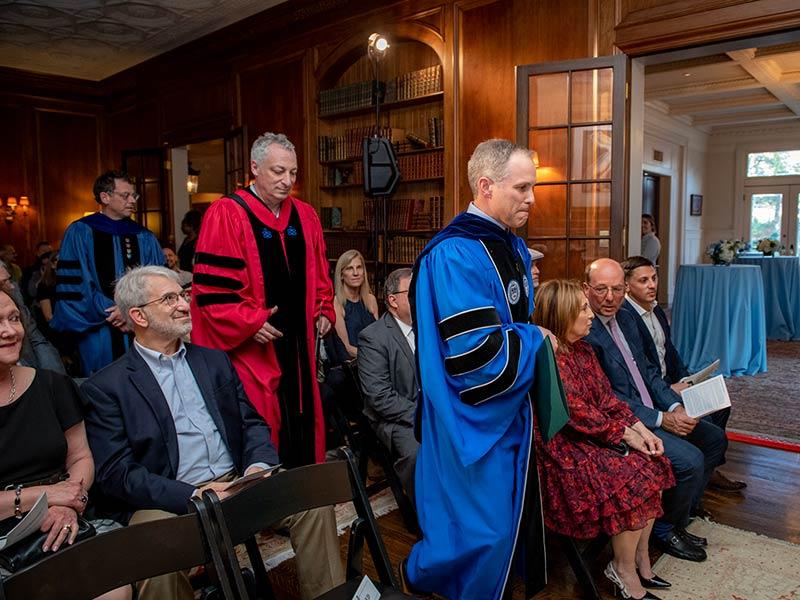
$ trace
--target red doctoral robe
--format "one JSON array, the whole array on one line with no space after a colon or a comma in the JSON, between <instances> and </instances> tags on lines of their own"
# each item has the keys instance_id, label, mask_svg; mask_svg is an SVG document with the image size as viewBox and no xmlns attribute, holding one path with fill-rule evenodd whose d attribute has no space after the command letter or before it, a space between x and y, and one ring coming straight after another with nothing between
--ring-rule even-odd
<instances>
[{"instance_id":1,"label":"red doctoral robe","mask_svg":"<svg viewBox=\"0 0 800 600\"><path fill-rule=\"evenodd\" d=\"M250 209L251 215L233 199L225 197L213 203L205 214L197 243L193 284L192 320L193 324L192 341L200 345L224 350L230 356L250 400L271 427L272 442L279 448L282 461L289 466L313 462L323 462L325 449L325 427L318 386L315 377L315 342L317 317L324 315L334 324L333 294L321 224L313 208L305 202L291 196L285 199L278 218L248 189L236 192ZM307 354L304 358L296 349L292 353L294 375L299 380L281 392L282 369L275 343L260 344L252 338L268 318L268 308L276 305L280 308L269 321L280 330L304 320L303 332L298 335L298 348ZM313 410L313 435L302 435L302 458L295 455L287 459L286 445L297 444L299 428L294 420L285 422L291 414L309 424L308 409ZM301 269L305 269L299 285L304 288L304 313L298 313L300 302L283 292ZM306 447L313 437L313 451ZM267 297L271 288L275 297Z\"/></svg>"}]
</instances>

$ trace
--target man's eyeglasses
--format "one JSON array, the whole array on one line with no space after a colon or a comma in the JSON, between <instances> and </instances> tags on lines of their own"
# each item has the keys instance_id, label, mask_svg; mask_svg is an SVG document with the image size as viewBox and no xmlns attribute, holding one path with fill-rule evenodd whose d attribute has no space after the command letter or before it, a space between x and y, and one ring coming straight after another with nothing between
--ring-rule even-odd
<instances>
[{"instance_id":1,"label":"man's eyeglasses","mask_svg":"<svg viewBox=\"0 0 800 600\"><path fill-rule=\"evenodd\" d=\"M135 192L121 192L115 190L106 193L119 195L121 197L126 201L132 199L137 202L141 197L139 193Z\"/></svg>"},{"instance_id":2,"label":"man's eyeglasses","mask_svg":"<svg viewBox=\"0 0 800 600\"><path fill-rule=\"evenodd\" d=\"M625 293L625 286L615 286L611 287L605 286L587 286L590 288L598 295L604 297L611 291L614 296L618 296Z\"/></svg>"},{"instance_id":3,"label":"man's eyeglasses","mask_svg":"<svg viewBox=\"0 0 800 600\"><path fill-rule=\"evenodd\" d=\"M399 295L410 292L408 291L410 290L397 290L399 291L392 292L388 295Z\"/></svg>"},{"instance_id":4,"label":"man's eyeglasses","mask_svg":"<svg viewBox=\"0 0 800 600\"><path fill-rule=\"evenodd\" d=\"M191 292L188 290L184 290L180 292L172 292L165 294L159 298L143 304L135 306L138 308L143 308L149 305L160 302L170 308L176 307L179 298L182 298L185 302L189 303L191 299Z\"/></svg>"}]
</instances>

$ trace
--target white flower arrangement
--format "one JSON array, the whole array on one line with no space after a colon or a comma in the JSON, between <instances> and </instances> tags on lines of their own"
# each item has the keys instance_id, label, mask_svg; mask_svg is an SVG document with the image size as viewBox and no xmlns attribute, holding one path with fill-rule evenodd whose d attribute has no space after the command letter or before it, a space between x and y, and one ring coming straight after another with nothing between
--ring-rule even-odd
<instances>
[{"instance_id":1,"label":"white flower arrangement","mask_svg":"<svg viewBox=\"0 0 800 600\"><path fill-rule=\"evenodd\" d=\"M714 264L725 265L732 263L736 256L738 251L746 247L746 244L740 240L720 240L711 244L707 248L706 253L711 259Z\"/></svg>"},{"instance_id":2,"label":"white flower arrangement","mask_svg":"<svg viewBox=\"0 0 800 600\"><path fill-rule=\"evenodd\" d=\"M756 248L756 250L761 252L765 254L773 254L777 252L780 247L778 241L770 238L763 238L758 241Z\"/></svg>"}]
</instances>

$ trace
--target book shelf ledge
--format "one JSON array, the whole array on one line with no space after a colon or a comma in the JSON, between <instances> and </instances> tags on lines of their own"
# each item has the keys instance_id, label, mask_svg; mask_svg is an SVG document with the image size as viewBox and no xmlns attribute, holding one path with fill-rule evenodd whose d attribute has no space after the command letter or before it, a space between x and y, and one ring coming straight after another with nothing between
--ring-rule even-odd
<instances>
[{"instance_id":1,"label":"book shelf ledge","mask_svg":"<svg viewBox=\"0 0 800 600\"><path fill-rule=\"evenodd\" d=\"M395 155L397 157L438 152L443 152L444 148L443 146L437 146L435 147L425 148L396 152ZM361 155L348 158L335 160L319 161L319 164L323 166L340 165L344 165L352 163L361 163L363 159Z\"/></svg>"},{"instance_id":2,"label":"book shelf ledge","mask_svg":"<svg viewBox=\"0 0 800 600\"><path fill-rule=\"evenodd\" d=\"M381 104L381 110L386 111L408 107L416 106L422 104L442 100L444 95L443 91L433 92L433 93ZM375 112L375 104L332 113L319 114L320 120L331 120L367 114Z\"/></svg>"}]
</instances>

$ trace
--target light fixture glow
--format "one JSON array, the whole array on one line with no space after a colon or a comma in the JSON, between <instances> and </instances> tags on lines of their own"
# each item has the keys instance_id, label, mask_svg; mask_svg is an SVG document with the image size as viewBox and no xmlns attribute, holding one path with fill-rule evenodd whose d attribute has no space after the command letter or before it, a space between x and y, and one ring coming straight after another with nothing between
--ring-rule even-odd
<instances>
[{"instance_id":1,"label":"light fixture glow","mask_svg":"<svg viewBox=\"0 0 800 600\"><path fill-rule=\"evenodd\" d=\"M371 34L368 39L368 53L369 57L378 60L382 58L390 47L389 43L385 36L376 32Z\"/></svg>"}]
</instances>

